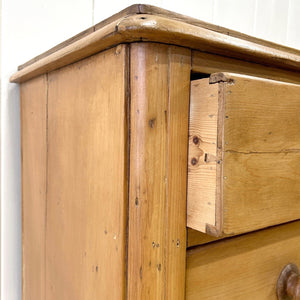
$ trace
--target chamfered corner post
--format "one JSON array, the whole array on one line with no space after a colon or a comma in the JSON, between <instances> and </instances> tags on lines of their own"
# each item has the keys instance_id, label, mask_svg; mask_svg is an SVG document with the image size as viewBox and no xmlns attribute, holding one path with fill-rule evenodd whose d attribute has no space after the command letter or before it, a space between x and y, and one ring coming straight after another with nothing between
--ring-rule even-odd
<instances>
[{"instance_id":1,"label":"chamfered corner post","mask_svg":"<svg viewBox=\"0 0 300 300\"><path fill-rule=\"evenodd\" d=\"M127 299L185 299L186 237L186 194L189 100L191 60L191 50L173 46L151 43L132 43L130 49L130 152L129 175L128 252L127 287Z\"/></svg>"}]
</instances>

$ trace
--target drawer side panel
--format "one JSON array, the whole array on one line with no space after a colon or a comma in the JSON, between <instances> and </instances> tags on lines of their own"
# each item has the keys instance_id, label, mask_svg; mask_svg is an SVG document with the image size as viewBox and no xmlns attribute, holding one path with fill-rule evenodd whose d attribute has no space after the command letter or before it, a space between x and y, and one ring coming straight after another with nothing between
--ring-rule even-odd
<instances>
[{"instance_id":1,"label":"drawer side panel","mask_svg":"<svg viewBox=\"0 0 300 300\"><path fill-rule=\"evenodd\" d=\"M217 205L216 200L217 188L219 181L217 176L218 162L217 140L218 130L218 111L219 107L218 103L219 95L218 93L219 89L218 85L209 85L209 77L191 82L190 114L189 119L189 140L188 163L188 179L187 226L206 233L208 224L215 227L217 217L216 216Z\"/></svg>"}]
</instances>

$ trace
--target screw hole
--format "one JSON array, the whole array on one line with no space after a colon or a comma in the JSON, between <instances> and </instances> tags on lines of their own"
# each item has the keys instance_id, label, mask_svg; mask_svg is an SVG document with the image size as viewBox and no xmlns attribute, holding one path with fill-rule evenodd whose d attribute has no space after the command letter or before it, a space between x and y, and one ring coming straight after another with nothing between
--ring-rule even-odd
<instances>
[{"instance_id":1,"label":"screw hole","mask_svg":"<svg viewBox=\"0 0 300 300\"><path fill-rule=\"evenodd\" d=\"M197 145L199 143L199 139L196 135L194 138L193 136L193 143Z\"/></svg>"},{"instance_id":2,"label":"screw hole","mask_svg":"<svg viewBox=\"0 0 300 300\"><path fill-rule=\"evenodd\" d=\"M197 164L197 162L198 162L196 158L192 158L191 163L193 166Z\"/></svg>"}]
</instances>

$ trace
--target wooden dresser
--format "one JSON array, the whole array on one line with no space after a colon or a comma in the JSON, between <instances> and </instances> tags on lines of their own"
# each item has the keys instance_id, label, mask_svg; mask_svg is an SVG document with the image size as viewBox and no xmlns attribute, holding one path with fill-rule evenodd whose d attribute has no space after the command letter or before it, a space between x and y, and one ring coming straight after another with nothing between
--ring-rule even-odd
<instances>
[{"instance_id":1,"label":"wooden dresser","mask_svg":"<svg viewBox=\"0 0 300 300\"><path fill-rule=\"evenodd\" d=\"M300 299L300 288L297 264L300 268L300 202L300 51L265 41L148 5L133 5L19 67L18 72L11 77L12 82L20 83L21 93L23 284L23 300L182 299L253 300L278 299Z\"/></svg>"}]
</instances>

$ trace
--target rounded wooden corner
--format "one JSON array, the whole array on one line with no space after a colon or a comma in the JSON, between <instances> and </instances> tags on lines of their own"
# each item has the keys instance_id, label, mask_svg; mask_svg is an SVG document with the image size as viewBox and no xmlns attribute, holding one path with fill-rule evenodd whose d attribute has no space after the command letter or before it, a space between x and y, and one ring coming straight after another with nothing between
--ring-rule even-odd
<instances>
[{"instance_id":1,"label":"rounded wooden corner","mask_svg":"<svg viewBox=\"0 0 300 300\"><path fill-rule=\"evenodd\" d=\"M206 224L206 234L210 235L214 237L221 237L223 235L221 229L214 225L210 224Z\"/></svg>"}]
</instances>

